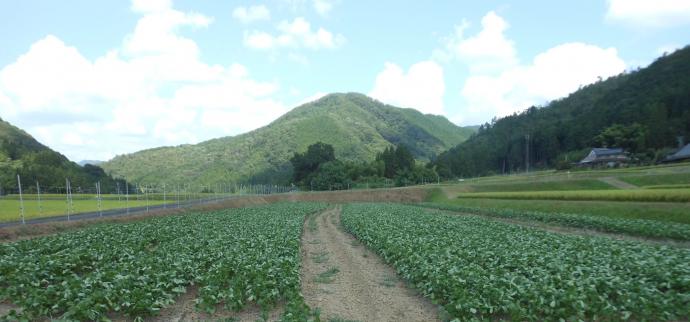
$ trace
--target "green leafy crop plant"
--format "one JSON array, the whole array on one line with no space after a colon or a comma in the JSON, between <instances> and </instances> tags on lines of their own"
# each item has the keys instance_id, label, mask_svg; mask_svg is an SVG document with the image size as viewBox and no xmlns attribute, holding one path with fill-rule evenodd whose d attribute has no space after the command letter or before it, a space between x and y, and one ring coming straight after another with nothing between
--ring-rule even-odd
<instances>
[{"instance_id":1,"label":"green leafy crop plant","mask_svg":"<svg viewBox=\"0 0 690 322\"><path fill-rule=\"evenodd\" d=\"M426 296L444 307L451 316L460 320L493 320L497 319L565 321L578 320L688 320L690 309L690 250L663 246L652 246L637 242L618 241L601 237L587 237L564 235L489 220L471 215L459 216L412 206L384 204L352 204L343 207L342 222L345 228L397 269L398 274Z\"/></svg>"},{"instance_id":2,"label":"green leafy crop plant","mask_svg":"<svg viewBox=\"0 0 690 322\"><path fill-rule=\"evenodd\" d=\"M635 236L662 239L672 239L682 241L690 241L690 225L680 223L660 221L656 220L619 218L581 214L553 213L507 209L494 209L432 203L424 203L420 206L431 208L440 209L472 214L477 214L490 217L503 218L524 221L532 221L561 226L585 229L589 229L612 233L620 233Z\"/></svg>"},{"instance_id":3,"label":"green leafy crop plant","mask_svg":"<svg viewBox=\"0 0 690 322\"><path fill-rule=\"evenodd\" d=\"M300 294L299 273L301 263L299 247L305 215L324 209L325 204L307 203L287 203L267 206L154 218L136 223L102 225L69 233L0 245L0 302L7 301L22 308L22 314L12 313L5 318L20 318L33 319L43 317L82 320L103 319L106 314L116 312L136 319L155 314L161 309L174 303L175 299L191 285L198 286L197 308L212 313L219 303L232 310L239 310L249 303L257 303L266 311L279 301L286 302L285 320L301 320L310 313Z\"/></svg>"}]
</instances>

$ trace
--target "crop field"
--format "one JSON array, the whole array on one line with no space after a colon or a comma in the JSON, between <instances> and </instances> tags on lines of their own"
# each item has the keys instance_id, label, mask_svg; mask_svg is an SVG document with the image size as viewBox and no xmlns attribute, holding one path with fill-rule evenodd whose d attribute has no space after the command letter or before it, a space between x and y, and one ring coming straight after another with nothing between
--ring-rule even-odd
<instances>
[{"instance_id":1,"label":"crop field","mask_svg":"<svg viewBox=\"0 0 690 322\"><path fill-rule=\"evenodd\" d=\"M639 186L643 187L659 185L686 185L690 184L690 173L670 173L668 174L647 175L643 176L626 176L619 178L622 180L629 183Z\"/></svg>"},{"instance_id":2,"label":"crop field","mask_svg":"<svg viewBox=\"0 0 690 322\"><path fill-rule=\"evenodd\" d=\"M448 315L459 319L568 320L683 320L690 318L690 249L662 246L653 246L638 242L617 241L607 238L564 235L494 221L472 215L458 216L411 206L384 204L351 204L343 207L342 222L344 228L394 266L400 275L426 296L443 306Z\"/></svg>"},{"instance_id":3,"label":"crop field","mask_svg":"<svg viewBox=\"0 0 690 322\"><path fill-rule=\"evenodd\" d=\"M498 175L474 178L465 178L460 185L482 185L505 184L514 184L548 182L557 181L562 184L568 184L568 181L581 181L575 185L586 185L589 183L596 185L595 181L601 178L612 177L640 186L664 184L685 184L690 183L690 164L686 163L679 164L659 165L609 169L574 169L571 171L557 171L553 170L535 171L528 174L523 173L519 173L508 175Z\"/></svg>"},{"instance_id":4,"label":"crop field","mask_svg":"<svg viewBox=\"0 0 690 322\"><path fill-rule=\"evenodd\" d=\"M594 179L574 179L576 180L552 181L520 182L478 184L472 185L466 190L473 192L495 192L518 191L551 191L574 190L610 190L615 188L601 181Z\"/></svg>"},{"instance_id":5,"label":"crop field","mask_svg":"<svg viewBox=\"0 0 690 322\"><path fill-rule=\"evenodd\" d=\"M293 203L154 218L136 223L99 225L82 230L41 238L0 245L0 303L10 303L21 309L10 313L5 317L32 320L39 318L82 320L97 320L119 315L140 320L144 317L154 315L173 303L193 285L198 288L195 304L199 310L212 312L220 305L229 310L239 310L252 303L267 311L279 302L285 303L284 320L302 321L310 313L300 294L300 237L305 216L324 208L325 204L309 203Z\"/></svg>"},{"instance_id":6,"label":"crop field","mask_svg":"<svg viewBox=\"0 0 690 322\"><path fill-rule=\"evenodd\" d=\"M555 191L493 192L462 193L458 194L457 198L476 198L534 200L594 200L617 201L663 202L690 202L690 189L637 189L635 190L593 190L571 191Z\"/></svg>"},{"instance_id":7,"label":"crop field","mask_svg":"<svg viewBox=\"0 0 690 322\"><path fill-rule=\"evenodd\" d=\"M29 219L45 217L65 216L67 212L67 202L64 200L42 200L39 207L38 201L34 200L24 200L25 219ZM101 210L119 209L150 206L163 204L163 201L155 200L130 200L130 202L113 200L103 200L101 204ZM20 221L20 208L19 201L13 200L0 200L0 222L13 221ZM96 200L73 200L73 209L74 213L94 212L98 211L98 204Z\"/></svg>"},{"instance_id":8,"label":"crop field","mask_svg":"<svg viewBox=\"0 0 690 322\"><path fill-rule=\"evenodd\" d=\"M553 225L594 230L613 233L617 233L649 238L668 239L683 241L690 241L690 224L677 223L675 222L644 219L624 218L569 213L547 212L517 210L508 208L503 209L472 207L444 204L428 203L422 205L426 207L472 214L477 214L489 217L531 222L538 222Z\"/></svg>"},{"instance_id":9,"label":"crop field","mask_svg":"<svg viewBox=\"0 0 690 322\"><path fill-rule=\"evenodd\" d=\"M690 224L690 214L687 203L630 202L592 201L537 200L462 198L449 199L437 196L429 199L432 203L454 206L491 209L503 209L519 211L531 211L547 213L564 213L616 218L654 220Z\"/></svg>"},{"instance_id":10,"label":"crop field","mask_svg":"<svg viewBox=\"0 0 690 322\"><path fill-rule=\"evenodd\" d=\"M123 209L127 208L142 207L166 204L177 204L178 200L182 203L193 201L225 197L230 196L227 194L196 193L194 194L186 194L178 196L174 194L169 194L165 196L162 194L131 194L127 199L124 195L110 194L101 196L101 210ZM23 197L25 219L29 219L46 217L63 216L67 214L68 205L66 195L56 194L41 194L39 203L38 196L34 194L25 194ZM0 222L17 221L21 219L20 210L20 201L18 195L7 195L0 198ZM99 210L99 205L96 195L92 194L74 194L71 209L72 214L88 212L95 212Z\"/></svg>"}]
</instances>

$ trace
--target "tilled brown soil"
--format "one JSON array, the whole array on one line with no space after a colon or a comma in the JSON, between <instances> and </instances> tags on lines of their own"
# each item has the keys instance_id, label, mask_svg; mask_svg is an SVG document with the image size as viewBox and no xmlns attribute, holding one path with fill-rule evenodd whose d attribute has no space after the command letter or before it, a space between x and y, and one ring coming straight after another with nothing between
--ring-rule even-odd
<instances>
[{"instance_id":1,"label":"tilled brown soil","mask_svg":"<svg viewBox=\"0 0 690 322\"><path fill-rule=\"evenodd\" d=\"M225 320L246 322L263 321L261 310L257 305L249 305L239 312L225 310L222 305L218 305L215 312L211 314L198 311L195 307L195 301L198 291L197 287L191 285L186 293L177 299L176 303L160 311L158 315L146 318L144 321L155 322L175 322L198 321L225 321ZM278 321L284 309L280 304L268 313L268 321ZM133 319L120 316L110 315L109 319L116 322L128 322Z\"/></svg>"},{"instance_id":2,"label":"tilled brown soil","mask_svg":"<svg viewBox=\"0 0 690 322\"><path fill-rule=\"evenodd\" d=\"M316 219L306 220L302 242L302 290L306 303L312 308L320 308L322 320L338 319L362 321L439 321L437 308L427 300L405 287L404 283L397 279L395 271L387 265L375 254L359 244L357 240L340 229L340 209L336 208L317 215ZM338 272L331 275L323 275L330 270Z\"/></svg>"}]
</instances>

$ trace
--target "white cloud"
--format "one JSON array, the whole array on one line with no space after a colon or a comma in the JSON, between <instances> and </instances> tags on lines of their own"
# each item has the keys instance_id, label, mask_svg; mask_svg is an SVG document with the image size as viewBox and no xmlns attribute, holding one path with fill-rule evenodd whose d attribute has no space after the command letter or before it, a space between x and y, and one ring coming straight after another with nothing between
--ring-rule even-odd
<instances>
[{"instance_id":1,"label":"white cloud","mask_svg":"<svg viewBox=\"0 0 690 322\"><path fill-rule=\"evenodd\" d=\"M542 105L548 102L565 96L582 86L624 72L626 65L614 48L602 48L592 45L574 42L557 45L535 56L530 63L520 63L515 42L505 35L510 24L492 10L481 19L481 29L474 34L466 34L472 25L464 19L456 28L453 35L444 39L442 48L434 51L431 58L452 67L454 62L466 66L469 72L460 91L462 108L449 110L447 115L453 122L465 124L477 124L482 123L496 116L501 117L523 110L533 105Z\"/></svg>"},{"instance_id":2,"label":"white cloud","mask_svg":"<svg viewBox=\"0 0 690 322\"><path fill-rule=\"evenodd\" d=\"M201 60L200 49L193 40L179 34L181 28L203 28L212 23L212 19L199 14L182 12L172 9L166 1L151 2L133 1L132 9L143 14L132 33L126 37L121 46L93 60L85 58L77 48L67 45L60 38L50 35L37 41L13 63L0 69L0 114L9 121L27 130L39 140L74 159L108 159L115 155L163 145L176 145L244 132L268 123L288 110L283 104L271 98L279 89L278 84L253 80L245 67L239 64L224 66L207 64Z\"/></svg>"},{"instance_id":3,"label":"white cloud","mask_svg":"<svg viewBox=\"0 0 690 322\"><path fill-rule=\"evenodd\" d=\"M619 57L616 48L603 48L582 43L566 43L554 47L536 56L530 64L513 66L504 70L496 76L483 74L474 74L467 78L461 93L467 104L467 108L459 115L454 115L452 119L466 123L484 122L493 116L505 116L524 109L533 105L540 105L557 98L565 96L582 86L623 72L626 67L625 62Z\"/></svg>"},{"instance_id":4,"label":"white cloud","mask_svg":"<svg viewBox=\"0 0 690 322\"><path fill-rule=\"evenodd\" d=\"M335 4L335 0L314 0L312 1L314 9L319 15L323 16L327 16L333 8Z\"/></svg>"},{"instance_id":5,"label":"white cloud","mask_svg":"<svg viewBox=\"0 0 690 322\"><path fill-rule=\"evenodd\" d=\"M305 48L314 50L323 49L334 49L340 47L345 41L345 37L339 34L335 35L331 32L321 27L313 31L310 24L304 17L299 17L291 21L283 21L277 25L277 30L280 32L276 35L261 31L246 31L244 35L244 45L250 48L264 50L284 47L296 49L299 48Z\"/></svg>"},{"instance_id":6,"label":"white cloud","mask_svg":"<svg viewBox=\"0 0 690 322\"><path fill-rule=\"evenodd\" d=\"M241 6L234 9L232 15L236 19L245 24L251 23L257 21L266 20L270 20L270 11L266 6L262 5L258 5L254 6L246 7Z\"/></svg>"},{"instance_id":7,"label":"white cloud","mask_svg":"<svg viewBox=\"0 0 690 322\"><path fill-rule=\"evenodd\" d=\"M455 27L455 33L446 39L444 49L435 53L436 57L443 61L447 61L451 59L456 59L468 65L472 72L495 72L516 64L517 58L514 42L506 37L504 33L509 28L509 24L501 17L491 10L483 17L481 22L482 28L476 35L468 37L464 34L471 27L467 21L463 21L461 25Z\"/></svg>"},{"instance_id":8,"label":"white cloud","mask_svg":"<svg viewBox=\"0 0 690 322\"><path fill-rule=\"evenodd\" d=\"M641 28L660 28L673 27L690 24L690 1L684 0L607 0L608 8L606 15L607 20Z\"/></svg>"},{"instance_id":9,"label":"white cloud","mask_svg":"<svg viewBox=\"0 0 690 322\"><path fill-rule=\"evenodd\" d=\"M368 95L386 103L403 107L412 107L424 113L439 114L444 114L443 96L445 91L445 85L442 67L432 61L422 61L411 66L407 73L398 65L391 63L386 63L383 71L377 75L375 84L373 89Z\"/></svg>"},{"instance_id":10,"label":"white cloud","mask_svg":"<svg viewBox=\"0 0 690 322\"><path fill-rule=\"evenodd\" d=\"M171 0L133 0L131 5L131 9L135 12L142 13L147 13L163 11L170 9L172 6Z\"/></svg>"}]
</instances>

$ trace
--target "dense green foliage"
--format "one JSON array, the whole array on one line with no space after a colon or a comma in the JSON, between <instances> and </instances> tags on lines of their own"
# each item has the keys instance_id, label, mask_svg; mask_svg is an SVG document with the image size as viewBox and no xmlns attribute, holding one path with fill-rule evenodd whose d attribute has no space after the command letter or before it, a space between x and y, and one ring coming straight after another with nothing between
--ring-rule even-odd
<instances>
[{"instance_id":1,"label":"dense green foliage","mask_svg":"<svg viewBox=\"0 0 690 322\"><path fill-rule=\"evenodd\" d=\"M189 183L194 186L229 182L290 183L292 169L289 159L297 152L304 152L309 145L320 141L334 146L336 158L343 161L366 162L373 161L377 153L392 145L403 144L408 147L417 160L425 161L466 139L473 132L474 128L460 128L441 116L425 115L413 109L403 109L384 104L360 94L349 93L328 95L316 101L297 107L265 127L238 136L215 139L194 145L158 148L120 156L101 165L110 173L124 177L133 182L152 184L166 182L171 185Z\"/></svg>"},{"instance_id":2,"label":"dense green foliage","mask_svg":"<svg viewBox=\"0 0 690 322\"><path fill-rule=\"evenodd\" d=\"M303 321L309 312L300 294L299 272L300 268L300 239L305 215L323 209L323 204L292 203L157 218L128 224L109 224L64 234L0 245L0 302L9 301L23 308L22 316L31 320L41 316L81 320L96 320L111 312L119 312L127 316L138 318L154 314L169 305L193 283L198 286L197 308L212 312L218 304L223 304L227 309L238 310L250 303L256 303L266 311L279 301L286 302L285 320Z\"/></svg>"},{"instance_id":3,"label":"dense green foliage","mask_svg":"<svg viewBox=\"0 0 690 322\"><path fill-rule=\"evenodd\" d=\"M293 182L305 188L312 190L339 190L346 189L352 186L379 182L389 179L399 186L403 186L433 181L437 176L433 169L416 164L414 157L404 145L386 148L383 152L377 154L376 159L371 162L362 162L342 161L335 159L333 146L318 142L309 146L306 152L294 154L290 161L293 167Z\"/></svg>"},{"instance_id":4,"label":"dense green foliage","mask_svg":"<svg viewBox=\"0 0 690 322\"><path fill-rule=\"evenodd\" d=\"M399 274L425 295L443 306L452 317L464 320L476 319L549 320L682 320L689 318L690 306L690 249L651 246L636 242L623 242L601 237L568 236L497 222L474 216L455 216L411 206L372 204L351 204L343 207L342 222L344 227L396 268Z\"/></svg>"},{"instance_id":5,"label":"dense green foliage","mask_svg":"<svg viewBox=\"0 0 690 322\"><path fill-rule=\"evenodd\" d=\"M298 183L303 185L305 180L311 175L319 169L322 164L332 161L335 161L335 155L333 145L318 142L309 146L306 152L302 153L296 152L290 160L293 168L293 182Z\"/></svg>"},{"instance_id":6,"label":"dense green foliage","mask_svg":"<svg viewBox=\"0 0 690 322\"><path fill-rule=\"evenodd\" d=\"M430 208L455 211L464 213L477 214L492 217L523 221L532 221L561 226L596 230L613 233L621 233L636 236L655 238L666 238L686 241L690 241L690 224L685 224L674 222L668 222L653 220L618 218L580 214L572 214L566 213L530 211L507 209L484 208L432 203L426 203L421 205Z\"/></svg>"},{"instance_id":7,"label":"dense green foliage","mask_svg":"<svg viewBox=\"0 0 690 322\"><path fill-rule=\"evenodd\" d=\"M628 148L640 162L651 162L663 159L670 148L677 147L677 136L690 137L690 46L660 58L646 68L636 71L622 74L584 87L565 98L554 101L544 107L531 107L523 112L493 121L481 127L476 135L439 156L435 162L438 172L445 177L469 177L494 173L508 173L526 170L527 139L525 135L529 135L529 160L531 168L554 168L560 164L579 161L591 148L603 145L619 145Z\"/></svg>"},{"instance_id":8,"label":"dense green foliage","mask_svg":"<svg viewBox=\"0 0 690 322\"><path fill-rule=\"evenodd\" d=\"M36 180L41 184L43 191L57 192L60 188L64 193L65 180L69 178L74 192L83 189L95 189L95 183L101 181L102 193L115 192L117 184L115 180L109 176L99 167L88 164L82 167L75 163L70 161L64 156L41 144L26 132L0 119L0 194L17 193L17 182L16 175L18 174L22 177L24 192L36 192ZM124 187L124 182L120 181L120 187Z\"/></svg>"}]
</instances>

